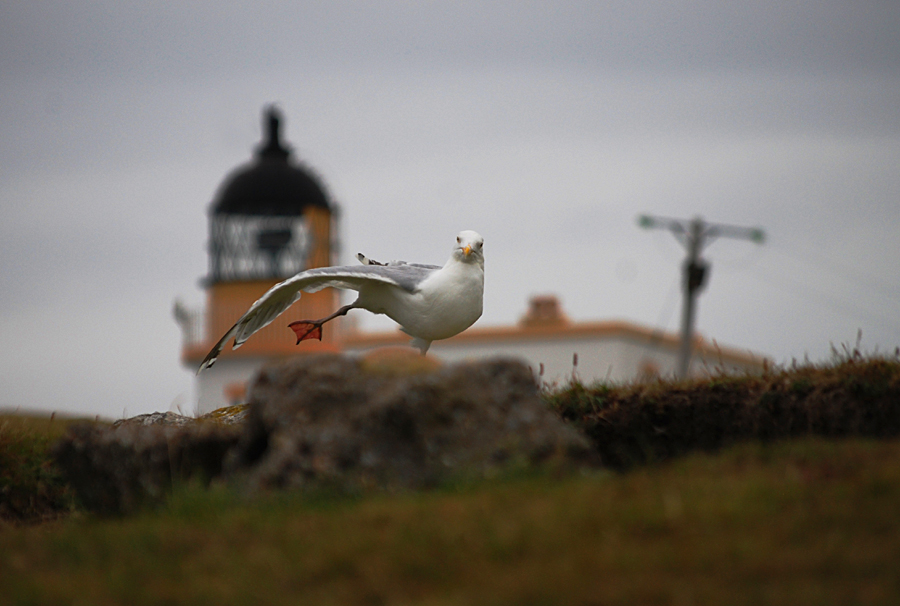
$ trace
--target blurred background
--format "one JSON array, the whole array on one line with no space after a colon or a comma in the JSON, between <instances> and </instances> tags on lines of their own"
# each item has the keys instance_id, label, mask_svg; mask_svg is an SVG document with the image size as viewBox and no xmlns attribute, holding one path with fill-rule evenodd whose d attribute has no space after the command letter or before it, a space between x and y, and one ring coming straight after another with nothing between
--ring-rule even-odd
<instances>
[{"instance_id":1,"label":"blurred background","mask_svg":"<svg viewBox=\"0 0 900 606\"><path fill-rule=\"evenodd\" d=\"M683 248L670 232L638 228L640 213L764 228L765 245L737 239L716 239L703 252L712 272L697 307L697 330L703 337L781 361L828 361L833 347L855 346L859 332L864 351L892 353L900 343L900 5L892 0L728 4L704 0L693 2L331 2L179 3L166 6L119 0L83 3L15 3L4 7L0 35L0 408L118 417L171 408L193 409L192 372L180 365L181 333L171 313L175 299L202 308L201 278L207 273L207 209L227 172L247 161L260 139L260 110L274 102L285 114L284 134L296 157L315 170L341 208L341 262L350 263L358 250L372 257L443 264L459 229L475 229L485 237L486 287L483 326L515 323L533 295L554 293L572 320L622 319L678 332ZM381 331L394 323L360 313L360 328Z\"/></svg>"}]
</instances>

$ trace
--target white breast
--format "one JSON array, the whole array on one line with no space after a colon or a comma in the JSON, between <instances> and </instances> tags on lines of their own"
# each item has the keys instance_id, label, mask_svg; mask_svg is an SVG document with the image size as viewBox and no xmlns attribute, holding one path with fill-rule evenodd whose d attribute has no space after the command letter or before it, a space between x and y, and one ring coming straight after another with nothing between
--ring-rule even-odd
<instances>
[{"instance_id":1,"label":"white breast","mask_svg":"<svg viewBox=\"0 0 900 606\"><path fill-rule=\"evenodd\" d=\"M448 338L461 332L473 324L482 315L484 273L477 264L452 262L423 281L418 291L412 294L393 289L392 301L383 303L384 313L400 324L409 335L430 341Z\"/></svg>"}]
</instances>

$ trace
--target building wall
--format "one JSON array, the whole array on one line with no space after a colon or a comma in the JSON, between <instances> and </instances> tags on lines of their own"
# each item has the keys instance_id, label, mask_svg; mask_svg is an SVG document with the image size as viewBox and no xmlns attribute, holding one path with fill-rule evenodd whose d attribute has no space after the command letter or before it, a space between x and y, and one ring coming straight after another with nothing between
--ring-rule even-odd
<instances>
[{"instance_id":1,"label":"building wall","mask_svg":"<svg viewBox=\"0 0 900 606\"><path fill-rule=\"evenodd\" d=\"M245 389L248 382L266 360L266 358L255 356L220 358L213 368L197 376L195 383L197 406L196 414L201 415L231 404L243 401L242 397L236 398L238 402L230 401L228 396L232 394L239 395Z\"/></svg>"},{"instance_id":2,"label":"building wall","mask_svg":"<svg viewBox=\"0 0 900 606\"><path fill-rule=\"evenodd\" d=\"M604 380L620 382L633 379L639 375L643 362L650 359L657 364L660 373L674 373L674 362L666 352L656 352L631 340L615 337L586 337L572 339L546 341L530 340L512 341L505 343L493 343L435 344L433 353L444 361L451 362L468 359L479 359L498 356L508 356L525 360L543 383L561 385L570 381L574 376L583 382L588 383Z\"/></svg>"},{"instance_id":3,"label":"building wall","mask_svg":"<svg viewBox=\"0 0 900 606\"><path fill-rule=\"evenodd\" d=\"M428 354L448 363L497 357L511 357L523 360L528 364L543 383L550 385L565 385L575 376L582 382L588 384L600 381L623 382L658 376L675 377L677 365L677 342L669 338L652 340L639 333L635 335L601 332L582 334L572 331L566 336L534 335L533 339L514 329L509 329L505 335L487 334L480 338L477 330L473 330L470 338L455 338L433 343ZM762 358L736 357L730 351L720 355L710 347L698 347L691 368L692 376L702 376L717 372L759 372ZM345 344L345 353L360 354L390 343L350 339ZM403 334L391 340L398 345L408 340Z\"/></svg>"},{"instance_id":4,"label":"building wall","mask_svg":"<svg viewBox=\"0 0 900 606\"><path fill-rule=\"evenodd\" d=\"M255 335L237 350L232 350L230 342L225 348L213 367L197 375L195 383L196 413L203 414L231 404L244 402L243 394L261 367L268 363L274 363L294 356L322 353L336 353L341 351L340 345L333 342L312 340L296 344L294 332L287 328L283 316ZM212 344L205 342L188 350L190 356L182 360L188 368L196 371ZM339 332L340 319L332 323L331 330ZM266 338L270 332L273 336L271 340ZM235 394L242 394L235 402Z\"/></svg>"},{"instance_id":5,"label":"building wall","mask_svg":"<svg viewBox=\"0 0 900 606\"><path fill-rule=\"evenodd\" d=\"M214 368L198 375L196 384L197 412L202 414L232 403L229 391L233 394L239 392L239 386L248 382L264 362L304 353L338 351L337 338L339 323L333 322L324 326L322 342L308 341L296 346L296 336L286 325L297 320L322 318L332 313L340 301L336 289L328 288L315 293L304 293L300 300L268 326L263 328L237 350L232 350L231 343L227 344ZM183 333L182 362L189 368L195 370L213 346L251 306L262 295L280 280L274 279L217 282L208 286L206 307L202 314L181 310ZM312 239L306 266L310 268L330 265L332 253L332 216L328 210L310 206L303 213Z\"/></svg>"}]
</instances>

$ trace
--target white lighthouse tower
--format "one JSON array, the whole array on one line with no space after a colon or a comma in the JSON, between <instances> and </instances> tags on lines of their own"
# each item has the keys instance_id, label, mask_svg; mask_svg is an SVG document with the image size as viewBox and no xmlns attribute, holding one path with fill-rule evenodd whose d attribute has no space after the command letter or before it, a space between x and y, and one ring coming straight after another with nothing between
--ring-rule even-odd
<instances>
[{"instance_id":1,"label":"white lighthouse tower","mask_svg":"<svg viewBox=\"0 0 900 606\"><path fill-rule=\"evenodd\" d=\"M281 139L282 116L276 108L268 107L263 116L264 138L250 162L235 169L227 176L215 195L209 211L209 272L203 281L207 294L206 308L201 315L175 310L183 331L182 362L195 371L208 351L258 297L276 283L305 269L330 265L333 261L334 204L320 181L310 169L293 160L291 150ZM236 351L227 346L214 368L197 376L198 415L242 400L247 382L261 365L269 360L306 353L337 350L333 325L326 324L322 341L308 341L296 346L296 336L286 325L294 320L324 317L337 308L337 291L328 289L312 294L307 294L285 314L255 335Z\"/></svg>"}]
</instances>

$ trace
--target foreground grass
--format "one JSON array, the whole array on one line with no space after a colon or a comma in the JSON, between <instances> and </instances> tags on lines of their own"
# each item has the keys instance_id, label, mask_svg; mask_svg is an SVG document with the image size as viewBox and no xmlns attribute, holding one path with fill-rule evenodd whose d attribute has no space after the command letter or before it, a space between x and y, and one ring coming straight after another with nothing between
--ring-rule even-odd
<instances>
[{"instance_id":1,"label":"foreground grass","mask_svg":"<svg viewBox=\"0 0 900 606\"><path fill-rule=\"evenodd\" d=\"M806 439L769 445L743 444L713 455L695 454L661 466L642 467L625 474L603 472L560 478L536 476L503 479L429 493L359 499L279 495L244 504L224 490L182 489L164 509L128 518L108 520L81 518L29 527L0 529L0 601L28 604L158 604L163 603L270 604L900 604L900 441Z\"/></svg>"},{"instance_id":2,"label":"foreground grass","mask_svg":"<svg viewBox=\"0 0 900 606\"><path fill-rule=\"evenodd\" d=\"M55 440L62 436L71 421L53 416L5 414L0 414L0 520L15 520L32 523L49 520L68 515L75 509L74 495L58 469L50 460L50 451Z\"/></svg>"}]
</instances>

